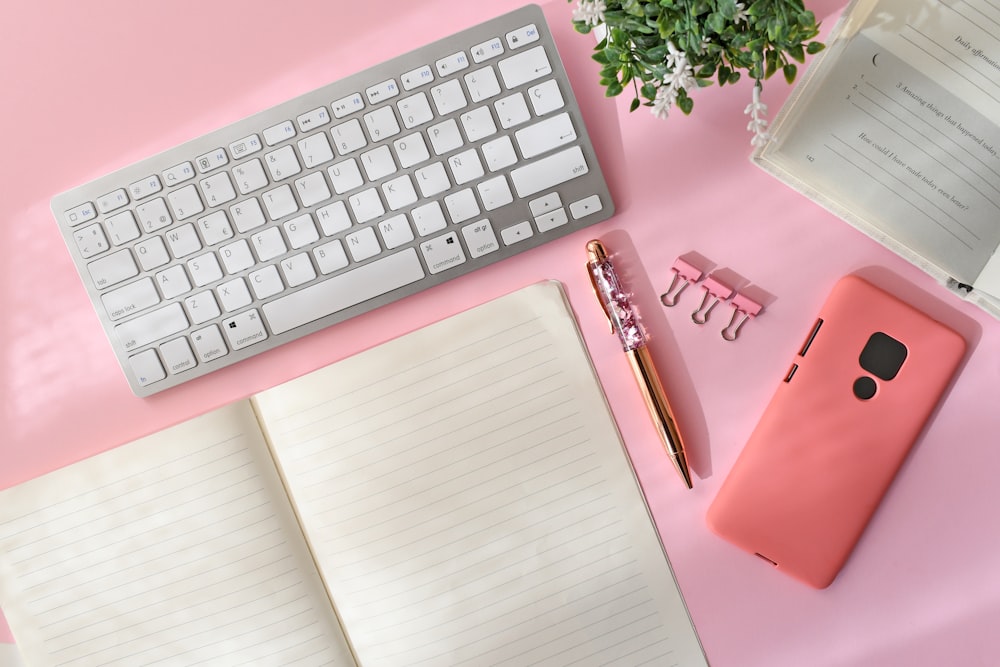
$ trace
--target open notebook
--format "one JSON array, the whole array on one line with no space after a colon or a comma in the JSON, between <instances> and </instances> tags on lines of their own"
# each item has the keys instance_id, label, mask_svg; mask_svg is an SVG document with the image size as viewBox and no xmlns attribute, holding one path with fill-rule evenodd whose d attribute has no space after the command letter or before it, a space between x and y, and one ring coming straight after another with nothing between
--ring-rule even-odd
<instances>
[{"instance_id":1,"label":"open notebook","mask_svg":"<svg viewBox=\"0 0 1000 667\"><path fill-rule=\"evenodd\" d=\"M700 665L705 659L578 331L558 283L533 285L227 407L0 493L0 602L28 664L63 665L155 664L356 665Z\"/></svg>"},{"instance_id":2,"label":"open notebook","mask_svg":"<svg viewBox=\"0 0 1000 667\"><path fill-rule=\"evenodd\" d=\"M772 140L754 152L755 163L920 267L959 294L1000 318L1000 63L1000 4L992 0L851 0L832 33L829 48L817 55L776 118L772 130Z\"/></svg>"}]
</instances>

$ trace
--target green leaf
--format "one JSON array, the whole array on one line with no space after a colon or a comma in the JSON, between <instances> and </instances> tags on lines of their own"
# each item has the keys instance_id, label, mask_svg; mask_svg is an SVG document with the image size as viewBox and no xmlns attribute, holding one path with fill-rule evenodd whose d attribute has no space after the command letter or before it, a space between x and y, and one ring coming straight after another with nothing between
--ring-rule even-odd
<instances>
[{"instance_id":1,"label":"green leaf","mask_svg":"<svg viewBox=\"0 0 1000 667\"><path fill-rule=\"evenodd\" d=\"M814 41L809 43L806 48L806 52L811 55L818 53L825 49L825 44L823 43Z\"/></svg>"},{"instance_id":2,"label":"green leaf","mask_svg":"<svg viewBox=\"0 0 1000 667\"><path fill-rule=\"evenodd\" d=\"M639 108L640 104L640 100L638 97L633 99L630 105L629 109L630 113L635 111Z\"/></svg>"},{"instance_id":3,"label":"green leaf","mask_svg":"<svg viewBox=\"0 0 1000 667\"><path fill-rule=\"evenodd\" d=\"M623 92L623 88L621 84L616 80L615 81L608 83L606 87L606 97L613 97L617 96Z\"/></svg>"},{"instance_id":4,"label":"green leaf","mask_svg":"<svg viewBox=\"0 0 1000 667\"><path fill-rule=\"evenodd\" d=\"M676 102L677 105L685 115L689 115L693 108L693 99L682 93L678 95Z\"/></svg>"},{"instance_id":5,"label":"green leaf","mask_svg":"<svg viewBox=\"0 0 1000 667\"><path fill-rule=\"evenodd\" d=\"M592 54L591 57L593 60L603 65L607 65L610 64L609 60L605 51L601 50L603 51L598 51Z\"/></svg>"},{"instance_id":6,"label":"green leaf","mask_svg":"<svg viewBox=\"0 0 1000 667\"><path fill-rule=\"evenodd\" d=\"M640 92L645 99L652 100L656 97L656 88L652 83L647 83L641 87Z\"/></svg>"},{"instance_id":7,"label":"green leaf","mask_svg":"<svg viewBox=\"0 0 1000 667\"><path fill-rule=\"evenodd\" d=\"M797 66L793 63L788 63L782 68L784 77L787 83L792 84L796 78L797 70Z\"/></svg>"},{"instance_id":8,"label":"green leaf","mask_svg":"<svg viewBox=\"0 0 1000 667\"><path fill-rule=\"evenodd\" d=\"M788 54L795 60L800 63L804 63L805 57L803 49L801 45L794 45L787 49Z\"/></svg>"}]
</instances>

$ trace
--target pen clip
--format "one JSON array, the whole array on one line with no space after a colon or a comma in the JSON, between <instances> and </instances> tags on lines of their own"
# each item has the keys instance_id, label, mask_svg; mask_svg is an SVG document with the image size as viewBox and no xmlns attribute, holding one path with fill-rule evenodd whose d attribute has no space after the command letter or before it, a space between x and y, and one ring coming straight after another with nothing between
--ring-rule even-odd
<instances>
[{"instance_id":1,"label":"pen clip","mask_svg":"<svg viewBox=\"0 0 1000 667\"><path fill-rule=\"evenodd\" d=\"M615 334L615 325L609 308L609 304L603 295L603 291L598 283L597 277L597 271L600 271L602 264L608 260L606 252L602 244L596 240L592 240L587 244L587 248L590 258L587 264L590 279L594 293L601 305L603 311L607 319L610 333Z\"/></svg>"}]
</instances>

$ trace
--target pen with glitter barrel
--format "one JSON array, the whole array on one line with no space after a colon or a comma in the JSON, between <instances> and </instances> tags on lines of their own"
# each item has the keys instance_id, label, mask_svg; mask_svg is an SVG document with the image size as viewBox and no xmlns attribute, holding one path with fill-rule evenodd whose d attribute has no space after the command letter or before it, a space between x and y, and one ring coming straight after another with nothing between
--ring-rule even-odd
<instances>
[{"instance_id":1,"label":"pen with glitter barrel","mask_svg":"<svg viewBox=\"0 0 1000 667\"><path fill-rule=\"evenodd\" d=\"M682 439L648 349L645 334L639 325L628 295L623 288L610 260L605 246L598 240L592 240L587 245L588 260L587 266L595 292L607 316L613 332L617 333L630 364L647 407L668 454L678 472L688 488L693 488Z\"/></svg>"}]
</instances>

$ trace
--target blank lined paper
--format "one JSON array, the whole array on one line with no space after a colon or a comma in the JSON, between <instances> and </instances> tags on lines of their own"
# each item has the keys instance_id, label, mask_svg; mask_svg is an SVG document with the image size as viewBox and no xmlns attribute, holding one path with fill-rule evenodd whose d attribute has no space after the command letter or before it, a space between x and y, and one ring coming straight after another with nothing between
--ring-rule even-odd
<instances>
[{"instance_id":1,"label":"blank lined paper","mask_svg":"<svg viewBox=\"0 0 1000 667\"><path fill-rule=\"evenodd\" d=\"M270 459L249 403L243 402L0 493L0 599L24 655L44 656L46 665L304 665L354 664Z\"/></svg>"},{"instance_id":2,"label":"blank lined paper","mask_svg":"<svg viewBox=\"0 0 1000 667\"><path fill-rule=\"evenodd\" d=\"M574 322L557 283L529 287L262 394L254 399L327 585L361 663L367 667L387 665L703 665L704 658Z\"/></svg>"}]
</instances>

